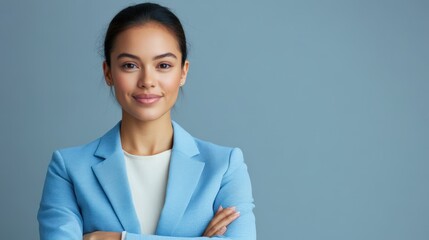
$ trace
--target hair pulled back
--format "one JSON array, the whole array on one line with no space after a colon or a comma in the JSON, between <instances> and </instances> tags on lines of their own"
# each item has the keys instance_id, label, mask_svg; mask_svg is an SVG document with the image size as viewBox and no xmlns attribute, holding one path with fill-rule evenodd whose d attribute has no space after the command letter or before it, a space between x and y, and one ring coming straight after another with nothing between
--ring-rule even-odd
<instances>
[{"instance_id":1,"label":"hair pulled back","mask_svg":"<svg viewBox=\"0 0 429 240\"><path fill-rule=\"evenodd\" d=\"M187 47L185 34L181 23L177 16L167 8L158 4L152 3L142 3L136 5L130 6L122 10L111 20L105 36L104 47L104 53L105 61L109 67L111 63L110 54L114 46L116 37L122 32L132 27L138 26L150 22L155 22L164 26L174 35L178 43L179 48L182 55L181 63L184 64L187 58Z\"/></svg>"}]
</instances>

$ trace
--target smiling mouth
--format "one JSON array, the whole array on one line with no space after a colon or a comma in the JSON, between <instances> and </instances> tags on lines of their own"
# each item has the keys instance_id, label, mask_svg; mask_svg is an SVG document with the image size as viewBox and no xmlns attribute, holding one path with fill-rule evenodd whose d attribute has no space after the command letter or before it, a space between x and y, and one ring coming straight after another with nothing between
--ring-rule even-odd
<instances>
[{"instance_id":1,"label":"smiling mouth","mask_svg":"<svg viewBox=\"0 0 429 240\"><path fill-rule=\"evenodd\" d=\"M136 101L142 104L152 104L158 101L159 101L162 96L158 95L150 94L143 94L145 95L141 95L133 96L133 97Z\"/></svg>"}]
</instances>

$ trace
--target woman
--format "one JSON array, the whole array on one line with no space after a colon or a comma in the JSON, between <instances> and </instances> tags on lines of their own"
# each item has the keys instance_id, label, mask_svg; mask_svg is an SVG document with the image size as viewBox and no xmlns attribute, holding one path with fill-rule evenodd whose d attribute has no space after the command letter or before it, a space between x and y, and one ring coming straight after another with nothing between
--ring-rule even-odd
<instances>
[{"instance_id":1,"label":"woman","mask_svg":"<svg viewBox=\"0 0 429 240\"><path fill-rule=\"evenodd\" d=\"M76 239L94 240L147 239L199 239L204 237L238 239L256 239L253 201L248 173L240 149L220 146L194 138L171 119L171 109L175 103L180 87L184 85L189 67L187 59L186 38L180 22L176 16L166 8L156 4L145 3L126 8L117 14L112 20L107 31L104 46L105 59L103 69L107 85L111 86L122 109L122 120L102 137L86 145L55 151L49 166L38 216L41 240Z\"/></svg>"}]
</instances>

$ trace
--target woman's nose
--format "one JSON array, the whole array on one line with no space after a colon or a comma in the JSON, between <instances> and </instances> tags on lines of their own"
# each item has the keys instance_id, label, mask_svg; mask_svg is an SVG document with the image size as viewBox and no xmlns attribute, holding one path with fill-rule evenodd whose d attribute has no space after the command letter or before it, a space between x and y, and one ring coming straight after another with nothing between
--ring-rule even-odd
<instances>
[{"instance_id":1,"label":"woman's nose","mask_svg":"<svg viewBox=\"0 0 429 240\"><path fill-rule=\"evenodd\" d=\"M143 88L151 88L155 87L155 81L153 76L150 72L150 70L148 70L144 69L141 73L138 83L138 87Z\"/></svg>"}]
</instances>

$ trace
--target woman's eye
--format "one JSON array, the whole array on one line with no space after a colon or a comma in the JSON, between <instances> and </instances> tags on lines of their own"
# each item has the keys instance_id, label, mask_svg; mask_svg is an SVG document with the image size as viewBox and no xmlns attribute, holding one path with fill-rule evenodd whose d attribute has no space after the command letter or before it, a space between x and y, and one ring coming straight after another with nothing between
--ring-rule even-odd
<instances>
[{"instance_id":1,"label":"woman's eye","mask_svg":"<svg viewBox=\"0 0 429 240\"><path fill-rule=\"evenodd\" d=\"M127 70L131 70L139 68L137 67L138 66L132 63L126 63L122 65L123 68Z\"/></svg>"},{"instance_id":2,"label":"woman's eye","mask_svg":"<svg viewBox=\"0 0 429 240\"><path fill-rule=\"evenodd\" d=\"M161 65L160 63L158 67L161 69L167 69L171 67L171 65L166 63L161 63Z\"/></svg>"}]
</instances>

